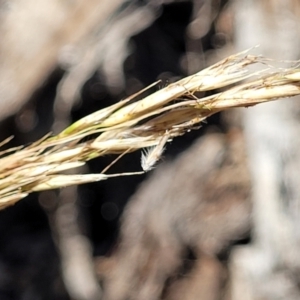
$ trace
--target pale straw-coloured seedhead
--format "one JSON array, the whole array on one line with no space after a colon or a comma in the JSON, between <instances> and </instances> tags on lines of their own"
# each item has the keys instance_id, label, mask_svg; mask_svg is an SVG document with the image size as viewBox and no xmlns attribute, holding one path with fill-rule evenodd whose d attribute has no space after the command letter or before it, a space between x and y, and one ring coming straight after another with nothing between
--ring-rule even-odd
<instances>
[{"instance_id":1,"label":"pale straw-coloured seedhead","mask_svg":"<svg viewBox=\"0 0 300 300\"><path fill-rule=\"evenodd\" d=\"M55 136L47 135L30 146L13 148L0 152L0 209L13 204L34 191L38 191L95 181L104 180L113 176L140 174L141 171L110 175L102 174L64 174L64 171L83 165L93 158L112 153L116 153L121 155L144 148L141 161L143 172L151 170L163 154L166 144L175 137L199 126L201 122L211 115L220 111L234 107L246 107L284 97L290 97L300 94L300 70L295 68L277 69L265 68L267 59L244 52L231 56L195 74L182 79L163 88L138 101L134 101L134 95L111 106L100 110L79 120ZM248 66L261 64L263 70L253 72L249 71ZM197 92L211 91L211 95L206 97L198 98ZM8 139L0 143L0 147L9 142ZM223 87L222 93L215 91ZM247 83L240 83L246 79Z\"/></svg>"}]
</instances>

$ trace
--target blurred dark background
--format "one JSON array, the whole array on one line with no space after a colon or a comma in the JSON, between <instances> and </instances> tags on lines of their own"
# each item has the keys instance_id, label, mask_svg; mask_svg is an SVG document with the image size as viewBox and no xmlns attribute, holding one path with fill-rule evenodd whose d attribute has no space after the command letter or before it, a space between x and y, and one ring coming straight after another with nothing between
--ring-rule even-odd
<instances>
[{"instance_id":1,"label":"blurred dark background","mask_svg":"<svg viewBox=\"0 0 300 300\"><path fill-rule=\"evenodd\" d=\"M8 146L25 145L37 140L50 131L58 131L66 125L95 111L119 101L161 78L161 83L151 90L162 88L168 84L202 69L226 56L253 44L241 46L240 37L233 29L236 9L232 2L217 0L192 0L106 1L96 0L68 2L54 1L0 1L0 32L2 43L0 47L0 140L12 135L16 138ZM70 287L65 281L62 271L61 239L65 236L60 231L56 214L61 205L58 190L41 193L34 193L15 205L0 212L0 299L28 300L49 299L86 299L70 295ZM92 257L108 255L114 251L118 239L121 215L126 204L141 182L150 175L140 175L115 178L101 182L82 185L75 192L75 199L69 203L76 210L74 220L78 232L89 239ZM191 145L194 140L208 132L228 132L228 116L214 115L199 129L176 139L168 146L163 159L170 162ZM140 151L122 158L109 172L118 172L140 170ZM90 161L84 172L99 173L117 157L110 155Z\"/></svg>"},{"instance_id":2,"label":"blurred dark background","mask_svg":"<svg viewBox=\"0 0 300 300\"><path fill-rule=\"evenodd\" d=\"M191 1L170 1L170 3L161 3L154 1L129 1L112 13L111 20L107 21L108 25L103 25L101 18L96 26L106 26L109 35L109 27L122 18L126 18L129 9L136 10L148 7L153 15L149 23L137 33L128 36L127 44L128 52L122 64L124 83L113 87L107 87L105 77L102 65L94 66L90 76L86 77L80 90L80 99L72 106L71 117L72 122L88 114L114 103L159 79L163 81L156 89L164 86L173 81L188 75L187 59L186 55L191 38L187 35L187 28L193 19L194 6L202 4ZM60 274L59 258L51 232L47 215L47 209L55 209L55 205L44 204L39 195L35 193L13 206L6 209L0 213L1 246L0 251L0 299L68 299ZM103 255L111 251L118 235L119 219L128 200L145 176L136 176L113 178L104 182L87 184L78 188L78 208L83 221L84 231L91 241L94 255ZM33 94L16 114L3 120L1 124L1 139L14 134L14 139L10 146L30 143L52 130L54 120L53 107L59 84L68 71L59 65L50 72L45 72L42 86L37 86ZM205 67L205 52L215 50L216 29L212 18L208 32L196 41L198 45L192 49L201 59L201 67ZM189 146L192 141L207 129L201 129L174 140L165 153L165 159L175 156ZM113 169L114 173L140 169L140 152L124 156ZM93 160L88 165L88 172L100 173L115 157L109 156ZM222 127L217 116L210 120L210 126ZM214 9L217 15L224 4L216 1ZM14 20L20 25L20 20Z\"/></svg>"}]
</instances>

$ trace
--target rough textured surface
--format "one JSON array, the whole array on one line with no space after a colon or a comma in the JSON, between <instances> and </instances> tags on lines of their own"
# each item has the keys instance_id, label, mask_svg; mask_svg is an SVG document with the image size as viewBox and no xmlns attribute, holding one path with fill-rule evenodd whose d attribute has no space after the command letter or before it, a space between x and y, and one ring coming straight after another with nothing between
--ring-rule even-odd
<instances>
[{"instance_id":1,"label":"rough textured surface","mask_svg":"<svg viewBox=\"0 0 300 300\"><path fill-rule=\"evenodd\" d=\"M243 112L244 129L252 180L253 222L253 236L252 243L233 252L229 266L231 275L231 300L237 300L243 298L248 300L264 299L268 300L279 299L299 299L300 295L299 286L299 201L300 197L299 154L299 106L299 96L285 102L279 101L259 106ZM284 1L244 1L237 2L235 8L235 22L236 44L239 49L244 49L251 45L260 44L259 50L261 54L277 60L299 60L299 2L294 0Z\"/></svg>"}]
</instances>

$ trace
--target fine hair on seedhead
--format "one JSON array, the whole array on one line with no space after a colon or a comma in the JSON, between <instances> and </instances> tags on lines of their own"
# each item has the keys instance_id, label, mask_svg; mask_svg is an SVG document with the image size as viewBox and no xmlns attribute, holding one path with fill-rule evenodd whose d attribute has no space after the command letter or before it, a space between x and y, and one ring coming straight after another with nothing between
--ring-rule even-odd
<instances>
[{"instance_id":1,"label":"fine hair on seedhead","mask_svg":"<svg viewBox=\"0 0 300 300\"><path fill-rule=\"evenodd\" d=\"M168 133L166 133L160 140L158 144L154 146L147 148L142 151L141 160L141 166L144 171L147 172L153 169L154 168L156 163L161 159L162 155L165 150L165 146L168 141L169 137Z\"/></svg>"}]
</instances>

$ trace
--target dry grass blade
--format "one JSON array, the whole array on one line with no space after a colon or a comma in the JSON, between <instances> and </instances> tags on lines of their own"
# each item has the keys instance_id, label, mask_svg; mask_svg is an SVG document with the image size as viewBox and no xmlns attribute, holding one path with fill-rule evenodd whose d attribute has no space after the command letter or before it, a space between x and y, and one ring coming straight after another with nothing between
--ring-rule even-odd
<instances>
[{"instance_id":1,"label":"dry grass blade","mask_svg":"<svg viewBox=\"0 0 300 300\"><path fill-rule=\"evenodd\" d=\"M141 172L109 175L103 174L92 174L62 175L63 171L83 165L88 160L110 153L127 153L142 148L158 146L152 149L164 150L159 144L167 134L166 142L175 137L183 134L212 114L233 107L249 106L284 97L289 97L300 94L300 70L294 68L276 71L268 74L268 70L252 73L246 67L255 64L265 65L266 60L261 57L248 55L244 52L229 57L210 67L159 90L140 100L134 101L134 95L118 103L87 116L73 124L56 136L47 136L27 147L20 147L0 152L0 209L13 204L32 192L103 180L113 176L140 174ZM216 91L212 96L197 99L197 92L209 91ZM235 88L231 86L249 78L250 82L237 84ZM226 91L219 93L215 90L222 87ZM99 137L93 138L96 132ZM7 143L6 139L0 146Z\"/></svg>"}]
</instances>

